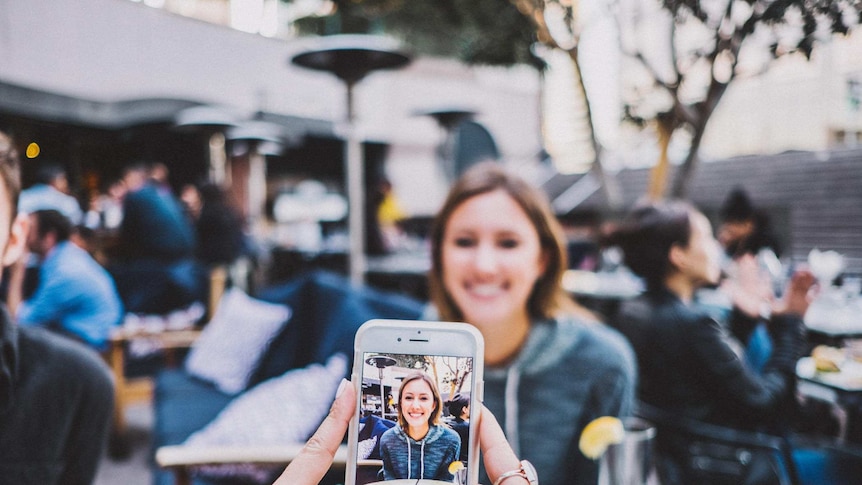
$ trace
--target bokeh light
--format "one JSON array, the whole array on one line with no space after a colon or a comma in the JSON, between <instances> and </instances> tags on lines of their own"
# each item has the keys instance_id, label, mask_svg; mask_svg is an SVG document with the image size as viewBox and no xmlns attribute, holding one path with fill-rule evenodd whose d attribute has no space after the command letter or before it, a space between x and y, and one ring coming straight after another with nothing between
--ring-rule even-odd
<instances>
[{"instance_id":1,"label":"bokeh light","mask_svg":"<svg viewBox=\"0 0 862 485\"><path fill-rule=\"evenodd\" d=\"M40 146L35 142L31 142L27 147L25 153L27 158L32 159L38 157L41 151Z\"/></svg>"}]
</instances>

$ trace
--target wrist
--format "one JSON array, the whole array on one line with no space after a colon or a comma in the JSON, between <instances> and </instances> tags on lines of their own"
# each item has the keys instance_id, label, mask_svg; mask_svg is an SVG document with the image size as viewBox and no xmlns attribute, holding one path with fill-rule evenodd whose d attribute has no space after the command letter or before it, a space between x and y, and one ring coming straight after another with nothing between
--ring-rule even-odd
<instances>
[{"instance_id":1,"label":"wrist","mask_svg":"<svg viewBox=\"0 0 862 485\"><path fill-rule=\"evenodd\" d=\"M509 475L511 476L502 477L495 482L494 485L530 485L528 479L520 475Z\"/></svg>"},{"instance_id":2,"label":"wrist","mask_svg":"<svg viewBox=\"0 0 862 485\"><path fill-rule=\"evenodd\" d=\"M538 485L538 477L535 469L531 463L526 460L522 460L518 469L505 472L499 476L493 485L520 485L524 484L533 485Z\"/></svg>"}]
</instances>

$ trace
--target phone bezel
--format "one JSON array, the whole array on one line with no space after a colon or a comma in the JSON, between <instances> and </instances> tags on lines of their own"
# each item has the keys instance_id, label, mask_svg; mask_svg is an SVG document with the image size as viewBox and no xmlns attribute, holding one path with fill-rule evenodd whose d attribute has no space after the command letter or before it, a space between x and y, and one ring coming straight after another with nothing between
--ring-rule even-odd
<instances>
[{"instance_id":1,"label":"phone bezel","mask_svg":"<svg viewBox=\"0 0 862 485\"><path fill-rule=\"evenodd\" d=\"M358 447L359 421L359 414L361 403L361 376L364 353L387 353L429 355L444 355L473 358L473 371L470 394L469 455L467 484L475 484L478 480L479 451L478 440L478 422L482 407L483 395L484 340L480 332L473 326L465 323L429 321L376 319L365 322L357 332L354 345L354 362L351 374L351 380L356 390L356 401L354 405L354 414L350 422L348 434L348 452L345 477L345 485L355 485Z\"/></svg>"}]
</instances>

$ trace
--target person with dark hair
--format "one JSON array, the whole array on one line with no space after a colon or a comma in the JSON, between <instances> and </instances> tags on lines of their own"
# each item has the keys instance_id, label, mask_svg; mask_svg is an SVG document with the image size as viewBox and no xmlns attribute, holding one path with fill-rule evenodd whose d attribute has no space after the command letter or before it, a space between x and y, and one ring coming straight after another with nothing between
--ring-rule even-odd
<instances>
[{"instance_id":1,"label":"person with dark hair","mask_svg":"<svg viewBox=\"0 0 862 485\"><path fill-rule=\"evenodd\" d=\"M148 165L134 164L126 169L123 176L128 191L123 200L123 217L119 230L119 239L116 249L116 256L108 266L116 282L119 293L127 311L138 313L165 314L204 299L204 273L194 259L196 240L192 225L185 215L180 203L165 186L163 181L151 180Z\"/></svg>"},{"instance_id":2,"label":"person with dark hair","mask_svg":"<svg viewBox=\"0 0 862 485\"><path fill-rule=\"evenodd\" d=\"M398 391L398 414L396 426L384 432L380 439L380 452L383 463L383 480L410 479L426 479L451 481L453 477L448 466L460 456L461 441L459 435L441 423L442 407L443 403L435 382L430 376L420 371L405 376Z\"/></svg>"},{"instance_id":3,"label":"person with dark hair","mask_svg":"<svg viewBox=\"0 0 862 485\"><path fill-rule=\"evenodd\" d=\"M638 206L632 210L610 239L623 250L625 264L646 283L646 293L622 304L614 325L630 340L638 358L639 376L638 397L645 403L674 415L744 430L774 430L785 424L794 401L796 363L804 351L805 333L802 318L811 302L809 292L815 282L813 275L805 270L798 271L789 283L783 299L772 302L769 330L773 343L772 353L760 374L753 372L741 355L741 348L747 337L741 330L752 330L763 301L738 302L733 318L749 320L749 324L730 326L738 332L733 334L693 302L695 290L719 281L721 249L705 216L688 203L672 201ZM693 483L683 475L687 442L659 429L659 448L663 453L662 467L663 483Z\"/></svg>"},{"instance_id":4,"label":"person with dark hair","mask_svg":"<svg viewBox=\"0 0 862 485\"><path fill-rule=\"evenodd\" d=\"M19 324L45 326L51 329L76 338L102 351L106 348L111 329L120 323L123 317L123 306L117 293L113 280L106 270L85 251L69 240L74 230L69 219L56 210L40 210L30 214L30 230L27 240L27 249L40 260L38 283L34 293L31 297L17 305L21 298L25 271L23 258L11 267L9 291L10 308L15 309Z\"/></svg>"},{"instance_id":5,"label":"person with dark hair","mask_svg":"<svg viewBox=\"0 0 862 485\"><path fill-rule=\"evenodd\" d=\"M718 231L718 239L724 248L727 255L733 258L737 258L745 254L757 255L760 251L766 249L770 250L778 257L781 253L779 245L771 229L768 215L763 211L756 208L747 192L741 187L735 187L727 196L720 209L721 224Z\"/></svg>"},{"instance_id":6,"label":"person with dark hair","mask_svg":"<svg viewBox=\"0 0 862 485\"><path fill-rule=\"evenodd\" d=\"M243 223L242 216L236 208L230 204L226 192L216 184L204 184L199 189L201 205L199 214L194 223L197 245L195 252L198 260L208 265L230 264L236 261L244 253L246 236L243 230Z\"/></svg>"},{"instance_id":7,"label":"person with dark hair","mask_svg":"<svg viewBox=\"0 0 862 485\"><path fill-rule=\"evenodd\" d=\"M774 292L780 293L786 281L786 270L779 261L780 247L771 229L769 217L764 211L757 208L744 188L737 186L730 191L720 209L721 222L716 237L723 247L727 259L722 266L726 277L719 289L703 289L698 296L712 302L720 314L726 315L728 308L720 306L721 293L727 294L736 291L745 278L757 278L762 280L760 293L770 295ZM772 342L765 328L765 322L760 322L755 328L746 344L747 357L757 371L761 369L771 351ZM754 287L746 291L757 291ZM743 274L748 270L752 275ZM735 321L731 320L729 324L734 325Z\"/></svg>"},{"instance_id":8,"label":"person with dark hair","mask_svg":"<svg viewBox=\"0 0 862 485\"><path fill-rule=\"evenodd\" d=\"M54 209L66 216L74 226L82 222L83 214L81 207L77 199L69 194L69 184L66 171L60 164L52 162L45 162L37 171L34 185L22 191L19 197L19 211L23 213L30 213L40 210Z\"/></svg>"},{"instance_id":9,"label":"person with dark hair","mask_svg":"<svg viewBox=\"0 0 862 485\"><path fill-rule=\"evenodd\" d=\"M97 354L82 344L40 328L16 325L5 309L0 306L0 391L0 482L24 485L86 485L93 482L107 439L113 408L113 385L108 367ZM30 218L18 213L17 204L20 187L17 151L9 137L0 132L0 259L5 267L20 259L25 249Z\"/></svg>"},{"instance_id":10,"label":"person with dark hair","mask_svg":"<svg viewBox=\"0 0 862 485\"><path fill-rule=\"evenodd\" d=\"M460 436L462 445L459 459L463 462L467 462L469 443L469 429L470 409L469 402L470 398L469 394L464 394L456 393L447 403L447 409L451 417L449 424L454 431Z\"/></svg>"}]
</instances>

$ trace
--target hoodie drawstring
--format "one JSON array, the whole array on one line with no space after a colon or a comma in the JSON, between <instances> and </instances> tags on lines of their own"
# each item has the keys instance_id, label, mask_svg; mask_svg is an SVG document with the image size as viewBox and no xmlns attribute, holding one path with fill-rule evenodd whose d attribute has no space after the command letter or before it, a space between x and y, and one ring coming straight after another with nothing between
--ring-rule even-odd
<instances>
[{"instance_id":1,"label":"hoodie drawstring","mask_svg":"<svg viewBox=\"0 0 862 485\"><path fill-rule=\"evenodd\" d=\"M519 447L518 424L518 395L520 376L519 370L516 365L511 365L507 371L505 387L505 433L512 448L516 456L520 456Z\"/></svg>"},{"instance_id":2,"label":"hoodie drawstring","mask_svg":"<svg viewBox=\"0 0 862 485\"><path fill-rule=\"evenodd\" d=\"M407 437L408 459L408 467L407 479L411 479L412 465L412 449L411 440L408 434ZM424 479L424 458L425 438L419 442L421 446L420 461L420 479Z\"/></svg>"}]
</instances>

